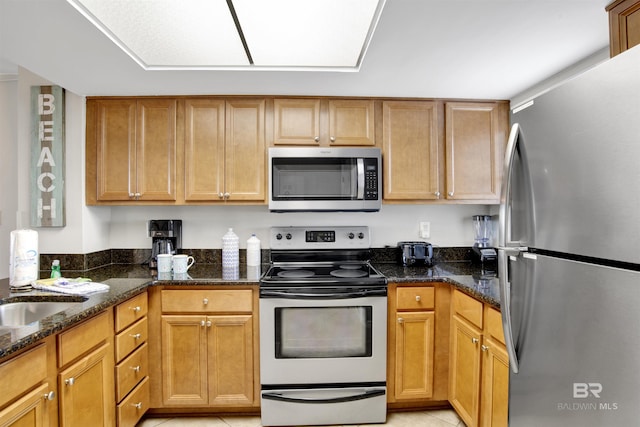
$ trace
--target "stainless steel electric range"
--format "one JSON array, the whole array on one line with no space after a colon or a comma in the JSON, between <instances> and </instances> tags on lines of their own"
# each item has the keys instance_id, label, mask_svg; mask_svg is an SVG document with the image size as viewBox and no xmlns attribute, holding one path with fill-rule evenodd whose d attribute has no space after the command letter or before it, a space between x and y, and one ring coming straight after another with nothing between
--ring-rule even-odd
<instances>
[{"instance_id":1,"label":"stainless steel electric range","mask_svg":"<svg viewBox=\"0 0 640 427\"><path fill-rule=\"evenodd\" d=\"M261 402L262 424L266 426L382 423L386 421L386 351L387 321L387 279L370 264L370 239L368 227L342 227L279 227L270 229L271 266L260 281L260 320Z\"/></svg>"}]
</instances>

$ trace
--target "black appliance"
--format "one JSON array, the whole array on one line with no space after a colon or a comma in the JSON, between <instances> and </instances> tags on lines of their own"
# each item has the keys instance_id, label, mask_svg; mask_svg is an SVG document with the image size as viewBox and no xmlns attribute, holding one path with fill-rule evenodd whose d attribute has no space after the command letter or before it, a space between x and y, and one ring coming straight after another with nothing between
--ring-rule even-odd
<instances>
[{"instance_id":1,"label":"black appliance","mask_svg":"<svg viewBox=\"0 0 640 427\"><path fill-rule=\"evenodd\" d=\"M402 241L397 243L397 255L398 263L405 266L411 266L416 265L429 266L433 266L433 248L430 243L418 241Z\"/></svg>"},{"instance_id":2,"label":"black appliance","mask_svg":"<svg viewBox=\"0 0 640 427\"><path fill-rule=\"evenodd\" d=\"M148 220L148 234L152 239L152 252L149 264L150 268L157 268L157 255L162 254L168 254L175 255L182 246L181 238L182 224L182 220Z\"/></svg>"}]
</instances>

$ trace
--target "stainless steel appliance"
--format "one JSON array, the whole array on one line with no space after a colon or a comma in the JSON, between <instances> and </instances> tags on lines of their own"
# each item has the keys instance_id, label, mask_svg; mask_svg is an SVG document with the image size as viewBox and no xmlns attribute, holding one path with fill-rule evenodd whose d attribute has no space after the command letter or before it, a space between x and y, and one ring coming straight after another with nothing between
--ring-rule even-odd
<instances>
[{"instance_id":1,"label":"stainless steel appliance","mask_svg":"<svg viewBox=\"0 0 640 427\"><path fill-rule=\"evenodd\" d=\"M271 147L269 151L269 210L276 211L377 211L381 208L382 192L381 151L377 148L293 147Z\"/></svg>"},{"instance_id":2,"label":"stainless steel appliance","mask_svg":"<svg viewBox=\"0 0 640 427\"><path fill-rule=\"evenodd\" d=\"M176 254L178 250L182 248L181 235L182 220L148 220L148 234L152 239L152 252L149 264L150 268L157 268L157 254Z\"/></svg>"},{"instance_id":3,"label":"stainless steel appliance","mask_svg":"<svg viewBox=\"0 0 640 427\"><path fill-rule=\"evenodd\" d=\"M430 243L418 241L402 241L397 243L397 255L398 263L405 266L419 265L430 266L433 264L433 248Z\"/></svg>"},{"instance_id":4,"label":"stainless steel appliance","mask_svg":"<svg viewBox=\"0 0 640 427\"><path fill-rule=\"evenodd\" d=\"M640 49L631 49L535 99L531 105L512 115L513 127L508 144L500 213L499 272L505 337L510 358L509 424L518 427L539 426L588 427L637 425L640 414L638 399L640 344L640 253L637 246L640 241L640 173L638 167L640 156Z\"/></svg>"},{"instance_id":5,"label":"stainless steel appliance","mask_svg":"<svg viewBox=\"0 0 640 427\"><path fill-rule=\"evenodd\" d=\"M260 316L261 408L262 424L266 426L381 423L386 421L386 350L387 320L387 282L385 277L370 265L370 240L368 227L286 227L270 229L271 266L260 281Z\"/></svg>"}]
</instances>

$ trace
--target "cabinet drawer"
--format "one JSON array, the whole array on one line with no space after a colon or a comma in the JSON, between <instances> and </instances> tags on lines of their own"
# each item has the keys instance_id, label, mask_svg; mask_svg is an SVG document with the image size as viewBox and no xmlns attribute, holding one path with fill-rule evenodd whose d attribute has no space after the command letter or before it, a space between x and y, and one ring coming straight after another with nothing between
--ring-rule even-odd
<instances>
[{"instance_id":1,"label":"cabinet drawer","mask_svg":"<svg viewBox=\"0 0 640 427\"><path fill-rule=\"evenodd\" d=\"M483 303L457 290L455 290L452 297L453 305L453 312L464 318L482 330L483 327Z\"/></svg>"},{"instance_id":2,"label":"cabinet drawer","mask_svg":"<svg viewBox=\"0 0 640 427\"><path fill-rule=\"evenodd\" d=\"M396 295L397 297L397 310L432 310L435 306L435 292L433 287L398 287Z\"/></svg>"},{"instance_id":3,"label":"cabinet drawer","mask_svg":"<svg viewBox=\"0 0 640 427\"><path fill-rule=\"evenodd\" d=\"M218 290L162 290L162 312L201 313L226 312L252 313L252 290L248 289L244 290Z\"/></svg>"},{"instance_id":4,"label":"cabinet drawer","mask_svg":"<svg viewBox=\"0 0 640 427\"><path fill-rule=\"evenodd\" d=\"M64 366L88 351L106 340L109 336L113 334L113 328L111 321L110 311L104 311L96 316L69 330L58 335L58 367Z\"/></svg>"},{"instance_id":5,"label":"cabinet drawer","mask_svg":"<svg viewBox=\"0 0 640 427\"><path fill-rule=\"evenodd\" d=\"M117 365L115 370L116 376L116 399L118 403L121 400L144 378L148 376L149 367L148 364L148 346L146 343Z\"/></svg>"},{"instance_id":6,"label":"cabinet drawer","mask_svg":"<svg viewBox=\"0 0 640 427\"><path fill-rule=\"evenodd\" d=\"M115 339L116 357L116 363L121 360L129 354L148 339L148 325L147 318L143 318L118 334Z\"/></svg>"},{"instance_id":7,"label":"cabinet drawer","mask_svg":"<svg viewBox=\"0 0 640 427\"><path fill-rule=\"evenodd\" d=\"M46 370L47 366L46 345L41 344L36 347L0 365L0 380L2 383L2 391L0 394L0 408L27 391L34 386L46 379L47 374Z\"/></svg>"},{"instance_id":8,"label":"cabinet drawer","mask_svg":"<svg viewBox=\"0 0 640 427\"><path fill-rule=\"evenodd\" d=\"M147 293L145 292L126 301L118 305L115 310L115 331L118 332L147 315L148 310Z\"/></svg>"},{"instance_id":9,"label":"cabinet drawer","mask_svg":"<svg viewBox=\"0 0 640 427\"><path fill-rule=\"evenodd\" d=\"M117 406L117 425L120 427L134 427L140 419L149 408L149 378L144 378L142 382L136 387L132 393Z\"/></svg>"},{"instance_id":10,"label":"cabinet drawer","mask_svg":"<svg viewBox=\"0 0 640 427\"><path fill-rule=\"evenodd\" d=\"M493 338L497 340L503 344L505 344L504 339L503 328L501 314L499 311L490 307L485 307L485 325L487 333Z\"/></svg>"}]
</instances>

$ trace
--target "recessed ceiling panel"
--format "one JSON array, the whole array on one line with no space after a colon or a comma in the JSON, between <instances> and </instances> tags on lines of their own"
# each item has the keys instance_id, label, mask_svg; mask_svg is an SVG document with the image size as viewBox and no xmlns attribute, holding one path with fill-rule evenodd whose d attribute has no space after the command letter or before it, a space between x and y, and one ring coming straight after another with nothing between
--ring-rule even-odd
<instances>
[{"instance_id":1,"label":"recessed ceiling panel","mask_svg":"<svg viewBox=\"0 0 640 427\"><path fill-rule=\"evenodd\" d=\"M385 0L272 0L268 1L244 0L233 0L236 12L254 62L257 66L276 67L326 67L337 68L358 67L367 47Z\"/></svg>"},{"instance_id":2,"label":"recessed ceiling panel","mask_svg":"<svg viewBox=\"0 0 640 427\"><path fill-rule=\"evenodd\" d=\"M67 0L90 20L141 65L146 68L168 68L172 69L189 68L230 67L247 66L249 63L229 9L225 0Z\"/></svg>"}]
</instances>

